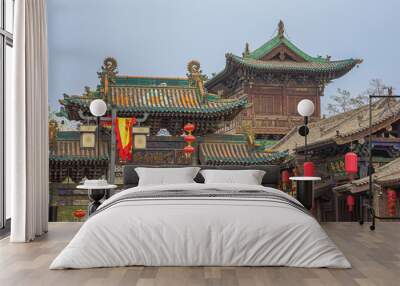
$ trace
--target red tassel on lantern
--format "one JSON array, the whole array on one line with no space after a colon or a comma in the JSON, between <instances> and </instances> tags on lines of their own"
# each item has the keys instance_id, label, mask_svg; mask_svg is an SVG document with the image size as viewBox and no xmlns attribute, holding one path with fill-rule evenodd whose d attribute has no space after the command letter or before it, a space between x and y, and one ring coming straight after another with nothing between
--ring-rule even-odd
<instances>
[{"instance_id":1,"label":"red tassel on lantern","mask_svg":"<svg viewBox=\"0 0 400 286\"><path fill-rule=\"evenodd\" d=\"M353 152L349 152L345 154L345 170L347 174L357 174L358 172L358 155Z\"/></svg>"},{"instance_id":2,"label":"red tassel on lantern","mask_svg":"<svg viewBox=\"0 0 400 286\"><path fill-rule=\"evenodd\" d=\"M283 170L281 174L281 179L283 184L285 184L289 183L289 171L287 170Z\"/></svg>"},{"instance_id":3,"label":"red tassel on lantern","mask_svg":"<svg viewBox=\"0 0 400 286\"><path fill-rule=\"evenodd\" d=\"M184 150L183 150L186 155L191 155L195 150L195 148L193 146L189 145L188 145L184 147Z\"/></svg>"},{"instance_id":4,"label":"red tassel on lantern","mask_svg":"<svg viewBox=\"0 0 400 286\"><path fill-rule=\"evenodd\" d=\"M391 189L388 189L387 192L387 197L388 211L388 215L391 216L395 216L396 214L396 191Z\"/></svg>"},{"instance_id":5,"label":"red tassel on lantern","mask_svg":"<svg viewBox=\"0 0 400 286\"><path fill-rule=\"evenodd\" d=\"M304 172L304 176L308 177L312 177L315 176L315 167L313 163L314 162L304 162L303 166Z\"/></svg>"},{"instance_id":6,"label":"red tassel on lantern","mask_svg":"<svg viewBox=\"0 0 400 286\"><path fill-rule=\"evenodd\" d=\"M348 208L348 211L351 212L353 211L353 208L355 204L355 199L353 195L348 195L346 199L346 203Z\"/></svg>"}]
</instances>

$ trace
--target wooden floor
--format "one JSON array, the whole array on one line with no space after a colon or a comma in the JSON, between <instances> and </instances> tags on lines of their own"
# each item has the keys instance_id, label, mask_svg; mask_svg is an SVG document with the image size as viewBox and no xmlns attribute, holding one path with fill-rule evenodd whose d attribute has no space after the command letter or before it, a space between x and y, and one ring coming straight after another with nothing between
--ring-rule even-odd
<instances>
[{"instance_id":1,"label":"wooden floor","mask_svg":"<svg viewBox=\"0 0 400 286\"><path fill-rule=\"evenodd\" d=\"M257 286L266 285L378 285L388 286L393 285L400 285L400 223L395 222L378 223L376 231L372 232L368 229L368 225L360 226L356 223L333 223L323 224L324 228L351 262L354 268L348 270L330 269L311 269L280 267L133 267L80 270L48 270L48 266L54 258L58 254L80 227L80 223L51 223L49 233L41 239L29 244L10 244L7 238L0 241L0 286L35 285L71 286L104 285L138 285L142 286L165 285L169 286L190 285L253 285Z\"/></svg>"}]
</instances>

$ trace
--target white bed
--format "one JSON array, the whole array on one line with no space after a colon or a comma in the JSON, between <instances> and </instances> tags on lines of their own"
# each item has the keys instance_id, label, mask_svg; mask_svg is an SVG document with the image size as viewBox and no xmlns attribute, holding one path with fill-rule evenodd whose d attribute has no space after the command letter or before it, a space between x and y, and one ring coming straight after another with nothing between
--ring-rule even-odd
<instances>
[{"instance_id":1,"label":"white bed","mask_svg":"<svg viewBox=\"0 0 400 286\"><path fill-rule=\"evenodd\" d=\"M135 265L156 266L277 266L351 268L350 263L327 235L316 220L299 207L295 199L276 189L253 185L227 184L202 184L192 183L157 186L140 186L120 192L103 203L96 214L87 220L73 239L51 264L50 269L108 267ZM176 190L174 196L153 197L156 194ZM252 191L263 191L259 197L252 195ZM227 193L226 197L215 195L216 192ZM202 193L199 197L189 195L194 192ZM235 192L242 195L228 195ZM153 195L146 198L147 193Z\"/></svg>"}]
</instances>

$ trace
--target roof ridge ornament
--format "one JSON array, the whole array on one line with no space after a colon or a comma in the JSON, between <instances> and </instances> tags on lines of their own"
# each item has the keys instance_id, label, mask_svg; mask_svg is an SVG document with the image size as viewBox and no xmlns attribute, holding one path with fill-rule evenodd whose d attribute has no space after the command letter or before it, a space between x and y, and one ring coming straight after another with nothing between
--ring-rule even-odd
<instances>
[{"instance_id":1,"label":"roof ridge ornament","mask_svg":"<svg viewBox=\"0 0 400 286\"><path fill-rule=\"evenodd\" d=\"M187 76L192 85L194 83L199 90L201 97L204 103L206 99L206 94L204 86L204 83L200 62L196 60L191 60L187 65L187 69L188 71Z\"/></svg>"},{"instance_id":2,"label":"roof ridge ornament","mask_svg":"<svg viewBox=\"0 0 400 286\"><path fill-rule=\"evenodd\" d=\"M97 73L101 81L101 86L102 86L101 90L101 94L102 94L104 99L107 99L108 95L109 83L115 84L116 76L118 73L117 66L117 62L115 58L111 57L108 57L104 59L103 64L101 67L101 71Z\"/></svg>"},{"instance_id":3,"label":"roof ridge ornament","mask_svg":"<svg viewBox=\"0 0 400 286\"><path fill-rule=\"evenodd\" d=\"M250 51L249 44L250 43L246 42L244 52L242 54L243 58L246 57L248 57L250 55Z\"/></svg>"},{"instance_id":4,"label":"roof ridge ornament","mask_svg":"<svg viewBox=\"0 0 400 286\"><path fill-rule=\"evenodd\" d=\"M278 24L278 35L280 39L283 39L284 37L285 30L284 23L281 19Z\"/></svg>"}]
</instances>

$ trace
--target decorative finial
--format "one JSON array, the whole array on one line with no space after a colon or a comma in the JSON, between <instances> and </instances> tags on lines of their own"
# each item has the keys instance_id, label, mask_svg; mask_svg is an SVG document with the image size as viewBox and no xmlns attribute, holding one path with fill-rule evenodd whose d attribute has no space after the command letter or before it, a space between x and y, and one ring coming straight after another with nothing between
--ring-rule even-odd
<instances>
[{"instance_id":1,"label":"decorative finial","mask_svg":"<svg viewBox=\"0 0 400 286\"><path fill-rule=\"evenodd\" d=\"M204 84L203 79L204 77L200 68L200 64L199 62L195 60L191 60L187 65L187 69L188 71L187 76L190 82L194 83L197 87L199 89L200 93L201 96L204 101L206 100Z\"/></svg>"},{"instance_id":2,"label":"decorative finial","mask_svg":"<svg viewBox=\"0 0 400 286\"><path fill-rule=\"evenodd\" d=\"M250 43L246 42L245 47L245 49L243 53L242 54L243 57L247 57L250 53L249 44Z\"/></svg>"},{"instance_id":3,"label":"decorative finial","mask_svg":"<svg viewBox=\"0 0 400 286\"><path fill-rule=\"evenodd\" d=\"M284 38L284 31L285 33L284 22L281 20L280 19L278 26L278 35L280 39Z\"/></svg>"},{"instance_id":4,"label":"decorative finial","mask_svg":"<svg viewBox=\"0 0 400 286\"><path fill-rule=\"evenodd\" d=\"M115 82L116 76L118 72L117 67L117 62L114 58L110 57L107 57L104 61L100 72L98 72L98 77L100 78L102 87L100 92L103 98L103 99L107 100L109 88L109 83L110 83L114 84Z\"/></svg>"},{"instance_id":5,"label":"decorative finial","mask_svg":"<svg viewBox=\"0 0 400 286\"><path fill-rule=\"evenodd\" d=\"M392 87L388 87L388 96L392 96L393 94L393 88Z\"/></svg>"}]
</instances>

